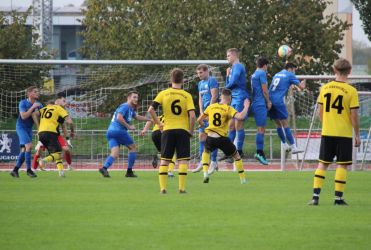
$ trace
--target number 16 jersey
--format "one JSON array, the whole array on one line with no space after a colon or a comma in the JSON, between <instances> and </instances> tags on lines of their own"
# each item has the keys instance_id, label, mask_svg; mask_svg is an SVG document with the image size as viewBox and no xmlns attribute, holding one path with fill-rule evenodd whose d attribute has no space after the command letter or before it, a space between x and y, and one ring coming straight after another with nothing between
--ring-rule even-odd
<instances>
[{"instance_id":1,"label":"number 16 jersey","mask_svg":"<svg viewBox=\"0 0 371 250\"><path fill-rule=\"evenodd\" d=\"M58 133L57 130L59 124L64 122L64 120L68 115L67 111L65 109L58 105L47 105L47 106L41 109L40 112L40 124L38 132L49 132Z\"/></svg>"},{"instance_id":2,"label":"number 16 jersey","mask_svg":"<svg viewBox=\"0 0 371 250\"><path fill-rule=\"evenodd\" d=\"M154 103L158 103L158 104L162 105L163 112L163 116L166 117L163 130L179 129L183 129L187 131L190 131L189 124L189 120L188 111L195 110L195 108L191 94L181 89L169 88L162 91L158 94L154 100Z\"/></svg>"},{"instance_id":3,"label":"number 16 jersey","mask_svg":"<svg viewBox=\"0 0 371 250\"><path fill-rule=\"evenodd\" d=\"M206 133L210 132L214 132L220 135L221 136L226 137L228 132L228 128L230 120L234 117L237 112L234 108L226 104L216 103L214 103L207 107L205 111L204 110L204 114L208 115L208 121L209 125L205 130Z\"/></svg>"},{"instance_id":4,"label":"number 16 jersey","mask_svg":"<svg viewBox=\"0 0 371 250\"><path fill-rule=\"evenodd\" d=\"M352 124L350 114L350 109L359 109L359 103L357 90L352 86L344 82L332 81L321 87L320 93L318 99L318 103L322 105L323 114L322 125L322 135L327 136L345 137L352 138Z\"/></svg>"}]
</instances>

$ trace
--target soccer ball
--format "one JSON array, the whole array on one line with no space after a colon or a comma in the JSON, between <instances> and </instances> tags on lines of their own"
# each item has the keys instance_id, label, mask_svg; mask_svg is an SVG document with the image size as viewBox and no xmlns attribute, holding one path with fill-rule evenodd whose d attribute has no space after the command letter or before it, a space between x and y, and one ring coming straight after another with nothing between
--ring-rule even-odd
<instances>
[{"instance_id":1,"label":"soccer ball","mask_svg":"<svg viewBox=\"0 0 371 250\"><path fill-rule=\"evenodd\" d=\"M289 46L285 45L283 45L279 47L278 52L279 57L287 57L291 55L292 51L292 50Z\"/></svg>"}]
</instances>

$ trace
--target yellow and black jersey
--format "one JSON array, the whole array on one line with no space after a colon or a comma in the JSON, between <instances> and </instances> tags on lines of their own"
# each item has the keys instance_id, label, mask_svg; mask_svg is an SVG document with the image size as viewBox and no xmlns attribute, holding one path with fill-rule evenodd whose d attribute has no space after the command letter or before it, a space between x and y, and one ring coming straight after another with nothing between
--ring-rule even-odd
<instances>
[{"instance_id":1,"label":"yellow and black jersey","mask_svg":"<svg viewBox=\"0 0 371 250\"><path fill-rule=\"evenodd\" d=\"M352 86L344 82L332 81L321 87L320 93L318 99L318 103L322 105L323 112L322 125L322 135L328 136L345 137L352 138L352 125L350 113L351 109L359 109L359 103L357 90Z\"/></svg>"},{"instance_id":2,"label":"yellow and black jersey","mask_svg":"<svg viewBox=\"0 0 371 250\"><path fill-rule=\"evenodd\" d=\"M156 131L160 129L158 125L156 124L158 123L154 123L154 128L153 126L152 132ZM160 118L159 119L161 123L164 123L164 116L162 115L158 117Z\"/></svg>"},{"instance_id":3,"label":"yellow and black jersey","mask_svg":"<svg viewBox=\"0 0 371 250\"><path fill-rule=\"evenodd\" d=\"M58 133L57 129L58 129L59 124L63 123L65 118L68 116L68 112L65 109L58 105L48 105L40 110L40 124L38 132L51 132Z\"/></svg>"},{"instance_id":4,"label":"yellow and black jersey","mask_svg":"<svg viewBox=\"0 0 371 250\"><path fill-rule=\"evenodd\" d=\"M226 137L228 132L228 128L230 120L234 117L237 112L234 108L226 104L215 103L210 105L209 105L204 112L204 114L208 115L208 121L209 125L205 130L206 133L210 132L214 132L220 135Z\"/></svg>"},{"instance_id":5,"label":"yellow and black jersey","mask_svg":"<svg viewBox=\"0 0 371 250\"><path fill-rule=\"evenodd\" d=\"M166 119L164 126L164 131L174 129L180 129L189 130L189 119L188 112L195 109L192 96L187 92L185 90L172 88L167 89L162 91L158 94L154 100L153 106L156 108L159 104L162 105L163 115Z\"/></svg>"}]
</instances>

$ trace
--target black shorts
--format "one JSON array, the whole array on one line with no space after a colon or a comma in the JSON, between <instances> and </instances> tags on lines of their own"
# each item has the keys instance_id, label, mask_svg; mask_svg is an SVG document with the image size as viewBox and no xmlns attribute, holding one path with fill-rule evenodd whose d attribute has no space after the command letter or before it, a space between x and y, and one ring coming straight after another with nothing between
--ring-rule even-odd
<instances>
[{"instance_id":1,"label":"black shorts","mask_svg":"<svg viewBox=\"0 0 371 250\"><path fill-rule=\"evenodd\" d=\"M160 130L157 130L152 132L152 140L158 152L161 152L161 136L162 134Z\"/></svg>"},{"instance_id":2,"label":"black shorts","mask_svg":"<svg viewBox=\"0 0 371 250\"><path fill-rule=\"evenodd\" d=\"M177 160L189 160L190 158L190 135L186 130L182 129L170 129L172 130L167 130L162 132L161 141L161 159L167 160L171 161L175 152L176 152Z\"/></svg>"},{"instance_id":3,"label":"black shorts","mask_svg":"<svg viewBox=\"0 0 371 250\"><path fill-rule=\"evenodd\" d=\"M47 149L49 153L49 154L59 152L63 151L62 150L61 146L58 139L58 135L57 133L49 132L40 132L39 135L39 140Z\"/></svg>"},{"instance_id":4,"label":"black shorts","mask_svg":"<svg viewBox=\"0 0 371 250\"><path fill-rule=\"evenodd\" d=\"M228 137L220 137L216 138L207 136L205 143L205 147L209 152L213 152L215 149L219 149L223 151L223 153L227 156L232 156L237 152L236 147L231 141Z\"/></svg>"},{"instance_id":5,"label":"black shorts","mask_svg":"<svg viewBox=\"0 0 371 250\"><path fill-rule=\"evenodd\" d=\"M353 145L352 138L340 137L322 136L321 140L319 160L320 162L329 164L333 162L335 155L336 157L336 164L343 165L348 165L352 164L352 151Z\"/></svg>"}]
</instances>

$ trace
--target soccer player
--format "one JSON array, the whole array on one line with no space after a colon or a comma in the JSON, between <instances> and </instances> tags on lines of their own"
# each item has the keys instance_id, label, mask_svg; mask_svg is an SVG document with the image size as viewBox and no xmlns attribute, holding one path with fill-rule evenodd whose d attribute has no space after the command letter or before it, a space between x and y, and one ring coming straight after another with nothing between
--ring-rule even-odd
<instances>
[{"instance_id":1,"label":"soccer player","mask_svg":"<svg viewBox=\"0 0 371 250\"><path fill-rule=\"evenodd\" d=\"M335 198L334 205L349 205L343 200L343 195L347 178L347 167L352 164L352 130L354 130L355 136L355 147L360 146L359 118L358 115L359 103L357 90L348 83L348 75L350 74L352 67L349 61L345 59L338 59L333 66L336 79L322 86L320 92L318 99L318 104L320 119L322 123L322 133L318 168L315 172L313 188L313 197L309 205L319 205L319 197L324 181L327 168L333 161L335 156L337 166L335 176Z\"/></svg>"},{"instance_id":2,"label":"soccer player","mask_svg":"<svg viewBox=\"0 0 371 250\"><path fill-rule=\"evenodd\" d=\"M155 168L159 167L158 166L158 158L159 160L158 154L161 154L161 139L162 133L159 126L152 120L151 121L147 121L143 129L140 133L141 136L144 136L148 130L151 125L154 125L152 131L152 133L151 138L156 148L158 153L153 157L152 166ZM170 178L174 177L173 171L174 171L176 157L174 153L174 155L172 159L169 164L168 175ZM162 114L159 118L159 119L161 123L164 123L164 117Z\"/></svg>"},{"instance_id":3,"label":"soccer player","mask_svg":"<svg viewBox=\"0 0 371 250\"><path fill-rule=\"evenodd\" d=\"M269 61L265 58L258 58L256 63L257 69L251 77L252 97L252 101L251 110L254 115L254 119L257 127L256 140L256 153L254 156L260 163L264 165L268 165L268 161L266 159L264 151L264 136L267 118L267 111L271 108L272 104L269 98L267 79L267 72Z\"/></svg>"},{"instance_id":4,"label":"soccer player","mask_svg":"<svg viewBox=\"0 0 371 250\"><path fill-rule=\"evenodd\" d=\"M243 111L244 104L244 100L249 97L246 84L246 71L244 65L240 63L239 58L239 51L235 48L231 48L227 50L227 57L228 63L232 66L227 69L226 80L225 88L232 90L232 97L231 106L239 112ZM228 136L233 143L237 134L237 149L241 157L243 157L243 146L245 137L244 124L244 120L232 119L230 123Z\"/></svg>"},{"instance_id":5,"label":"soccer player","mask_svg":"<svg viewBox=\"0 0 371 250\"><path fill-rule=\"evenodd\" d=\"M116 110L114 114L109 127L106 134L109 145L111 152L110 156L107 157L104 164L102 168L99 168L99 172L101 173L103 177L110 177L108 169L114 162L118 158L120 146L123 145L127 147L129 151L128 156L128 167L126 172L125 177L137 177L132 170L136 159L137 149L136 145L133 140L131 136L129 135L128 130L135 130L135 126L130 124L133 118L139 121L148 121L149 119L143 116L136 114L135 109L138 103L139 94L135 91L130 91L127 96L127 102L121 104Z\"/></svg>"},{"instance_id":6,"label":"soccer player","mask_svg":"<svg viewBox=\"0 0 371 250\"><path fill-rule=\"evenodd\" d=\"M297 68L295 64L288 62L283 70L274 75L272 82L269 88L269 97L272 104L271 108L268 113L271 119L275 121L277 132L280 139L286 151L291 151L292 154L296 154L304 151L297 148L295 141L288 123L288 113L286 107L284 98L285 98L287 92L291 85L297 85L302 91L306 85L306 81L304 80L300 82L295 75L295 72ZM286 142L286 138L290 145L290 147Z\"/></svg>"},{"instance_id":7,"label":"soccer player","mask_svg":"<svg viewBox=\"0 0 371 250\"><path fill-rule=\"evenodd\" d=\"M184 74L182 70L178 68L174 68L171 72L171 80L172 84L171 88L161 91L156 97L148 110L152 118L161 129L163 125L163 131L161 139L161 163L159 169L160 194L167 194L167 182L168 166L176 150L177 159L179 164L179 193L182 194L186 193L185 186L188 167L188 163L190 159L190 139L193 135L193 132L195 120L195 109L192 97L189 93L182 89L184 79ZM162 124L158 118L155 111L161 104L166 123Z\"/></svg>"},{"instance_id":8,"label":"soccer player","mask_svg":"<svg viewBox=\"0 0 371 250\"><path fill-rule=\"evenodd\" d=\"M200 115L202 115L205 109L210 105L217 102L218 98L218 91L219 85L217 81L213 76L209 76L209 71L208 66L204 64L197 65L197 74L201 81L198 83L199 99L199 107ZM209 125L207 121L203 123L206 125L199 128L199 152L200 158L204 150L204 146L207 135L205 132L205 128ZM217 162L217 150L212 152L211 158L211 162L209 170L211 174L218 169ZM202 167L202 163L200 160L198 167L191 172L195 173L201 171Z\"/></svg>"},{"instance_id":9,"label":"soccer player","mask_svg":"<svg viewBox=\"0 0 371 250\"><path fill-rule=\"evenodd\" d=\"M209 183L209 178L208 169L210 161L210 152L212 152L216 149L221 149L227 157L233 157L236 167L238 171L241 183L242 184L246 183L246 179L243 167L243 163L238 151L232 141L227 137L228 125L232 118L239 120L244 120L250 105L250 101L246 98L244 101L244 109L239 113L232 107L230 105L232 92L228 89L223 89L220 103L211 104L198 119L199 125L204 126L204 119L208 117L208 126L205 130L207 136L204 151L202 155L202 161L204 176L204 183Z\"/></svg>"},{"instance_id":10,"label":"soccer player","mask_svg":"<svg viewBox=\"0 0 371 250\"><path fill-rule=\"evenodd\" d=\"M26 89L26 93L28 98L20 101L19 106L19 115L16 124L16 131L19 138L20 146L20 153L17 159L16 165L10 173L10 175L16 178L19 178L19 174L18 172L24 161L26 161L27 175L34 179L37 175L32 171L31 166L31 160L32 138L32 130L34 123L38 124L38 119L39 111L42 107L41 103L37 101L39 97L39 91L36 86L32 86Z\"/></svg>"},{"instance_id":11,"label":"soccer player","mask_svg":"<svg viewBox=\"0 0 371 250\"><path fill-rule=\"evenodd\" d=\"M58 135L58 140L62 148L62 150L64 154L64 159L66 160L67 164L67 168L68 170L72 170L71 163L72 163L72 159L70 150L70 146L72 149L72 145L69 139L74 137L74 127L72 123L71 128L70 136L68 136L67 128L66 127L65 123L59 125L57 129ZM35 148L36 152L33 159L33 169L37 169L38 165L38 161L41 151L45 151L45 147L43 146L41 142L39 142ZM66 105L66 101L65 97L61 96L54 100L56 101L49 104L53 104L60 105L64 110ZM63 133L64 137L60 134L60 128L62 128ZM41 168L40 168L42 170L46 170Z\"/></svg>"},{"instance_id":12,"label":"soccer player","mask_svg":"<svg viewBox=\"0 0 371 250\"><path fill-rule=\"evenodd\" d=\"M40 142L48 149L49 155L39 161L40 168L45 168L45 163L53 161L56 163L60 178L61 177L65 177L64 171L64 167L62 162L61 157L62 148L58 139L59 134L58 129L59 125L65 122L69 125L71 129L71 133L73 133L73 124L72 120L65 109L59 105L53 104L49 104L40 110L40 124L38 132Z\"/></svg>"}]
</instances>

